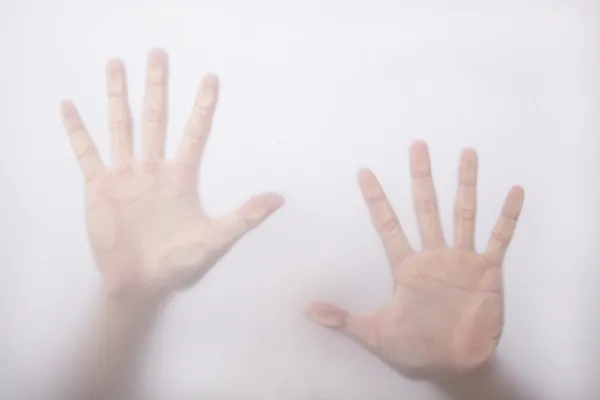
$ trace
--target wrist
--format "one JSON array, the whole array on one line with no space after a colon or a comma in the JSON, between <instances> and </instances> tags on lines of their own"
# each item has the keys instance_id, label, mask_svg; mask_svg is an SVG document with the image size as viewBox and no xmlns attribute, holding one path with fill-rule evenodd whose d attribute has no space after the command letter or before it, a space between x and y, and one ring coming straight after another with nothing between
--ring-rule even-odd
<instances>
[{"instance_id":1,"label":"wrist","mask_svg":"<svg viewBox=\"0 0 600 400\"><path fill-rule=\"evenodd\" d=\"M494 377L496 369L495 361L493 359L475 368L467 370L463 370L450 374L446 374L431 381L434 384L442 391L446 393L463 392L467 389L473 389L483 382L488 382Z\"/></svg>"},{"instance_id":2,"label":"wrist","mask_svg":"<svg viewBox=\"0 0 600 400\"><path fill-rule=\"evenodd\" d=\"M122 343L127 343L146 332L151 330L152 326L158 318L162 310L167 304L169 297L161 294L142 291L135 291L116 293L104 290L101 297L101 305L100 309L101 313L100 319L105 328L107 333L120 338Z\"/></svg>"},{"instance_id":3,"label":"wrist","mask_svg":"<svg viewBox=\"0 0 600 400\"><path fill-rule=\"evenodd\" d=\"M73 393L73 398L102 399L113 398L114 393L119 392L124 389L130 376L128 371L136 370L133 366L137 361L137 354L142 354L147 344L153 326L157 321L166 302L166 298L162 296L155 296L139 292L130 292L117 294L102 288L96 301L95 307L93 327L89 337L85 358L86 362L85 368L77 372L81 374L75 387L67 389Z\"/></svg>"},{"instance_id":4,"label":"wrist","mask_svg":"<svg viewBox=\"0 0 600 400\"><path fill-rule=\"evenodd\" d=\"M160 306L168 301L171 296L169 292L152 287L148 287L140 285L118 285L110 284L105 281L102 287L102 296L104 301L109 304L114 306L133 311L149 311L155 308L160 308Z\"/></svg>"},{"instance_id":5,"label":"wrist","mask_svg":"<svg viewBox=\"0 0 600 400\"><path fill-rule=\"evenodd\" d=\"M492 400L521 400L528 398L518 386L513 373L507 370L507 366L496 357L478 368L458 374L452 376L448 376L433 383L436 385L437 389L447 396L453 399L458 399L477 400L481 399Z\"/></svg>"}]
</instances>

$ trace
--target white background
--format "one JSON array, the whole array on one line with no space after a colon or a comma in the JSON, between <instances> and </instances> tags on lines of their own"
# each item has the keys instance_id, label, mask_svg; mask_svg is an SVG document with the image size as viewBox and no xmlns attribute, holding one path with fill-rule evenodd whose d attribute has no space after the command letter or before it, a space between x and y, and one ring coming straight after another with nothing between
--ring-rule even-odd
<instances>
[{"instance_id":1,"label":"white background","mask_svg":"<svg viewBox=\"0 0 600 400\"><path fill-rule=\"evenodd\" d=\"M331 298L358 312L373 309L389 294L391 284L385 259L357 189L354 172L365 165L374 169L384 184L411 239L418 245L407 174L407 146L417 137L429 141L445 228L449 230L459 149L473 145L480 152L479 246L484 245L508 188L513 184L524 185L527 203L505 266L507 320L499 353L521 383L546 399L591 400L600 398L597 376L600 340L597 285L600 281L598 171L600 108L600 10L593 1L492 1L486 2L302 1L31 1L3 0L0 4L0 219L0 399L28 398L52 381L80 340L99 281L87 243L83 214L82 179L59 119L58 106L63 97L74 99L105 158L109 156L104 85L104 64L111 56L125 59L133 110L140 115L146 52L156 45L169 51L171 64L169 150L176 145L202 74L212 70L222 78L222 99L201 174L202 196L209 210L219 214L261 190L278 190L287 197L287 206L242 242L195 288L178 297L162 320L148 363L145 386L161 399L437 399L430 386L405 380L352 344L303 320L301 309L311 297Z\"/></svg>"}]
</instances>

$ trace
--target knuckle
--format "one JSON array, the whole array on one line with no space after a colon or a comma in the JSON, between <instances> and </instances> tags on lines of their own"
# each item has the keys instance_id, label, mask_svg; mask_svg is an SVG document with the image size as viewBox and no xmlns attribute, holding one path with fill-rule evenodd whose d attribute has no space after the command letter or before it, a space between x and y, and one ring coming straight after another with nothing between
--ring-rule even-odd
<instances>
[{"instance_id":1,"label":"knuckle","mask_svg":"<svg viewBox=\"0 0 600 400\"><path fill-rule=\"evenodd\" d=\"M413 168L412 173L412 178L415 180L420 180L427 179L431 177L431 170L430 166L426 165L425 166L421 166Z\"/></svg>"},{"instance_id":2,"label":"knuckle","mask_svg":"<svg viewBox=\"0 0 600 400\"><path fill-rule=\"evenodd\" d=\"M200 142L201 142L205 135L204 136L205 129L203 125L201 124L197 124L199 125L192 126L187 130L187 134L186 135L188 139L192 144L196 144Z\"/></svg>"},{"instance_id":3,"label":"knuckle","mask_svg":"<svg viewBox=\"0 0 600 400\"><path fill-rule=\"evenodd\" d=\"M510 211L506 211L503 215L506 219L516 222L518 220L520 213L518 210L508 210Z\"/></svg>"},{"instance_id":4,"label":"knuckle","mask_svg":"<svg viewBox=\"0 0 600 400\"><path fill-rule=\"evenodd\" d=\"M384 193L380 191L370 191L365 193L365 200L369 206L375 206L382 203L386 201L386 197Z\"/></svg>"},{"instance_id":5,"label":"knuckle","mask_svg":"<svg viewBox=\"0 0 600 400\"><path fill-rule=\"evenodd\" d=\"M466 177L461 177L459 180L459 185L464 187L467 188L472 188L476 187L477 181L475 176L464 176Z\"/></svg>"},{"instance_id":6,"label":"knuckle","mask_svg":"<svg viewBox=\"0 0 600 400\"><path fill-rule=\"evenodd\" d=\"M508 234L500 230L494 230L492 233L492 239L496 242L503 248L505 248L508 244L510 242L511 238L510 234Z\"/></svg>"},{"instance_id":7,"label":"knuckle","mask_svg":"<svg viewBox=\"0 0 600 400\"><path fill-rule=\"evenodd\" d=\"M196 172L196 166L193 161L192 161L187 158L181 158L176 161L178 169L178 172L184 175L189 175Z\"/></svg>"},{"instance_id":8,"label":"knuckle","mask_svg":"<svg viewBox=\"0 0 600 400\"><path fill-rule=\"evenodd\" d=\"M383 218L380 222L380 228L382 232L388 234L394 232L397 228L399 224L399 222L396 216L392 215Z\"/></svg>"},{"instance_id":9,"label":"knuckle","mask_svg":"<svg viewBox=\"0 0 600 400\"><path fill-rule=\"evenodd\" d=\"M152 123L158 123L164 120L165 113L164 112L163 108L159 106L154 106L156 107L149 107L146 109L145 116L144 116L146 121Z\"/></svg>"},{"instance_id":10,"label":"knuckle","mask_svg":"<svg viewBox=\"0 0 600 400\"><path fill-rule=\"evenodd\" d=\"M194 114L198 115L200 117L205 117L210 115L211 111L211 105L210 103L200 102L198 101L194 103Z\"/></svg>"},{"instance_id":11,"label":"knuckle","mask_svg":"<svg viewBox=\"0 0 600 400\"><path fill-rule=\"evenodd\" d=\"M116 85L111 85L108 89L107 94L110 100L114 100L119 101L125 98L126 96L126 90L125 85L115 84Z\"/></svg>"},{"instance_id":12,"label":"knuckle","mask_svg":"<svg viewBox=\"0 0 600 400\"><path fill-rule=\"evenodd\" d=\"M417 203L417 210L419 214L426 215L432 215L437 214L437 202L435 198L426 198L421 200L421 201Z\"/></svg>"},{"instance_id":13,"label":"knuckle","mask_svg":"<svg viewBox=\"0 0 600 400\"><path fill-rule=\"evenodd\" d=\"M459 218L464 221L469 222L473 222L475 219L475 215L476 213L474 208L464 207L463 207L458 210L459 212Z\"/></svg>"},{"instance_id":14,"label":"knuckle","mask_svg":"<svg viewBox=\"0 0 600 400\"><path fill-rule=\"evenodd\" d=\"M77 122L78 121L74 121L69 127L67 131L68 135L74 138L80 137L84 137L85 134L86 136L86 132L82 124Z\"/></svg>"},{"instance_id":15,"label":"knuckle","mask_svg":"<svg viewBox=\"0 0 600 400\"><path fill-rule=\"evenodd\" d=\"M147 131L154 132L160 131L164 130L164 126L165 126L162 120L146 120L143 129Z\"/></svg>"},{"instance_id":16,"label":"knuckle","mask_svg":"<svg viewBox=\"0 0 600 400\"><path fill-rule=\"evenodd\" d=\"M486 253L488 252L481 254L482 259L485 263L487 265L491 267L500 267L502 263L502 258L501 253Z\"/></svg>"},{"instance_id":17,"label":"knuckle","mask_svg":"<svg viewBox=\"0 0 600 400\"><path fill-rule=\"evenodd\" d=\"M89 157L94 155L95 154L95 150L94 148L90 146L85 146L87 147L84 147L76 153L76 156L79 161L82 161Z\"/></svg>"},{"instance_id":18,"label":"knuckle","mask_svg":"<svg viewBox=\"0 0 600 400\"><path fill-rule=\"evenodd\" d=\"M167 77L165 72L161 65L151 69L148 72L146 83L148 87L161 89L166 86L167 81Z\"/></svg>"},{"instance_id":19,"label":"knuckle","mask_svg":"<svg viewBox=\"0 0 600 400\"><path fill-rule=\"evenodd\" d=\"M120 119L116 120L112 120L112 126L114 134L118 136L123 136L128 135L131 129L131 123L132 122L127 119Z\"/></svg>"}]
</instances>

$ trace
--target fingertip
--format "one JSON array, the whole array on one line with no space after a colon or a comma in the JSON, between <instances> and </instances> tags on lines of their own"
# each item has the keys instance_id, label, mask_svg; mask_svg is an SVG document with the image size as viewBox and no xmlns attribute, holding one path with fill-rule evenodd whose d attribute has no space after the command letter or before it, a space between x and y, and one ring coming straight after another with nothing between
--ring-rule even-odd
<instances>
[{"instance_id":1,"label":"fingertip","mask_svg":"<svg viewBox=\"0 0 600 400\"><path fill-rule=\"evenodd\" d=\"M374 175L371 169L366 167L358 170L356 174L358 180L360 181L368 178Z\"/></svg>"},{"instance_id":2,"label":"fingertip","mask_svg":"<svg viewBox=\"0 0 600 400\"><path fill-rule=\"evenodd\" d=\"M149 62L152 63L157 63L166 62L168 58L168 54L167 53L163 48L158 47L154 47L149 50L147 57Z\"/></svg>"},{"instance_id":3,"label":"fingertip","mask_svg":"<svg viewBox=\"0 0 600 400\"><path fill-rule=\"evenodd\" d=\"M477 151L473 148L469 147L465 148L461 151L461 158L466 161L470 161L472 160L476 161L478 159L478 155Z\"/></svg>"},{"instance_id":4,"label":"fingertip","mask_svg":"<svg viewBox=\"0 0 600 400\"><path fill-rule=\"evenodd\" d=\"M377 179L374 173L371 169L367 168L361 168L357 173L357 181L359 185L362 188L367 187L372 183L377 181Z\"/></svg>"},{"instance_id":5,"label":"fingertip","mask_svg":"<svg viewBox=\"0 0 600 400\"><path fill-rule=\"evenodd\" d=\"M203 78L203 86L213 88L218 88L220 83L219 79L217 75L213 73L207 73Z\"/></svg>"},{"instance_id":6,"label":"fingertip","mask_svg":"<svg viewBox=\"0 0 600 400\"><path fill-rule=\"evenodd\" d=\"M266 193L264 196L264 200L268 207L274 210L276 210L282 207L285 203L285 198L281 195L277 193Z\"/></svg>"},{"instance_id":7,"label":"fingertip","mask_svg":"<svg viewBox=\"0 0 600 400\"><path fill-rule=\"evenodd\" d=\"M107 64L106 69L108 74L120 72L124 70L124 64L122 60L118 59L112 59L107 62Z\"/></svg>"},{"instance_id":8,"label":"fingertip","mask_svg":"<svg viewBox=\"0 0 600 400\"><path fill-rule=\"evenodd\" d=\"M59 110L60 108L61 115L66 115L73 111L75 107L73 101L69 99L65 99L60 102Z\"/></svg>"},{"instance_id":9,"label":"fingertip","mask_svg":"<svg viewBox=\"0 0 600 400\"><path fill-rule=\"evenodd\" d=\"M429 159L429 151L427 143L423 140L415 140L411 145L409 151L409 162L411 169L418 168L424 168L428 166L430 162Z\"/></svg>"},{"instance_id":10,"label":"fingertip","mask_svg":"<svg viewBox=\"0 0 600 400\"><path fill-rule=\"evenodd\" d=\"M245 223L250 229L256 227L281 207L282 207L285 201L283 197L276 193L266 193L261 195L255 196L248 200L237 213L237 214Z\"/></svg>"},{"instance_id":11,"label":"fingertip","mask_svg":"<svg viewBox=\"0 0 600 400\"><path fill-rule=\"evenodd\" d=\"M514 185L510 190L508 196L516 201L518 201L521 206L524 202L525 194L525 192L522 186L518 185Z\"/></svg>"},{"instance_id":12,"label":"fingertip","mask_svg":"<svg viewBox=\"0 0 600 400\"><path fill-rule=\"evenodd\" d=\"M524 197L525 193L524 189L522 186L518 185L514 185L511 189L511 192L521 197Z\"/></svg>"},{"instance_id":13,"label":"fingertip","mask_svg":"<svg viewBox=\"0 0 600 400\"><path fill-rule=\"evenodd\" d=\"M203 77L197 92L196 103L201 109L206 108L212 109L215 107L219 97L219 82L217 77L213 74L208 74Z\"/></svg>"},{"instance_id":14,"label":"fingertip","mask_svg":"<svg viewBox=\"0 0 600 400\"><path fill-rule=\"evenodd\" d=\"M461 185L471 186L475 187L477 183L478 165L478 159L477 152L472 148L464 148L461 152L460 156L458 180Z\"/></svg>"},{"instance_id":15,"label":"fingertip","mask_svg":"<svg viewBox=\"0 0 600 400\"><path fill-rule=\"evenodd\" d=\"M80 116L78 111L74 103L70 99L66 99L60 102L60 113L63 123L68 131L73 128L82 124Z\"/></svg>"},{"instance_id":16,"label":"fingertip","mask_svg":"<svg viewBox=\"0 0 600 400\"><path fill-rule=\"evenodd\" d=\"M427 151L428 147L427 142L421 139L419 139L414 141L413 141L410 146L411 151Z\"/></svg>"},{"instance_id":17,"label":"fingertip","mask_svg":"<svg viewBox=\"0 0 600 400\"><path fill-rule=\"evenodd\" d=\"M347 313L335 304L319 302L315 302L306 307L305 314L311 321L327 327L338 329L344 327Z\"/></svg>"}]
</instances>

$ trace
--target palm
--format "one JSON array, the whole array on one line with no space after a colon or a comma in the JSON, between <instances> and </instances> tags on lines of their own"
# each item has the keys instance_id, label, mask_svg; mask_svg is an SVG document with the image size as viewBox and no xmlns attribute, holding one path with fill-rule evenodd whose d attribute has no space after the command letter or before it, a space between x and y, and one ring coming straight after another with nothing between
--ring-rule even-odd
<instances>
[{"instance_id":1,"label":"palm","mask_svg":"<svg viewBox=\"0 0 600 400\"><path fill-rule=\"evenodd\" d=\"M435 192L431 178L429 156L424 143L416 143L412 149L411 166L415 204L425 250L418 252L412 250L380 185L370 171L362 171L359 181L373 220L382 240L391 265L395 284L392 296L382 309L369 316L355 316L332 304L317 303L309 308L309 316L320 323L343 331L359 341L387 362L407 375L418 378L475 368L489 360L498 343L502 328L503 311L501 266L504 254L512 236L523 201L523 190L515 186L509 194L487 250L481 254L474 251L475 190L477 170L477 158L473 150L463 153L460 171L460 182L455 210L454 246L447 247L441 228Z\"/></svg>"},{"instance_id":2,"label":"palm","mask_svg":"<svg viewBox=\"0 0 600 400\"><path fill-rule=\"evenodd\" d=\"M131 171L124 173L113 173L87 185L86 208L91 242L96 256L108 280L113 284L121 285L133 281L158 282L166 278L163 274L172 274L174 268L187 266L174 265L173 252L176 248L194 247L201 251L202 236L212 237L210 226L201 211L195 188L188 185L176 185L178 176L173 165L161 164L155 171L144 171L142 165L134 165ZM206 254L196 254L192 256L195 263L205 263Z\"/></svg>"},{"instance_id":3,"label":"palm","mask_svg":"<svg viewBox=\"0 0 600 400\"><path fill-rule=\"evenodd\" d=\"M501 330L502 316L501 278L498 268L490 267L480 254L452 249L444 249L411 254L396 269L396 289L387 306L380 313L381 323L379 327L380 351L389 361L408 372L419 373L418 367L429 364L432 369L444 370L457 367L464 368L479 364L489 357L496 346Z\"/></svg>"},{"instance_id":4,"label":"palm","mask_svg":"<svg viewBox=\"0 0 600 400\"><path fill-rule=\"evenodd\" d=\"M164 160L164 138L166 122L166 55L161 51L153 51L149 58L142 138L142 155L138 160L133 157L131 138L131 123L127 101L124 70L119 62L110 62L108 70L108 84L114 164L111 168L104 166L72 103L63 103L62 113L71 142L86 177L86 212L92 248L97 261L108 285L115 290L124 290L131 287L143 290L164 290L183 287L195 282L245 233L257 225L281 205L282 199L279 195L267 194L255 197L239 209L221 218L211 218L202 211L197 190L197 170L210 127L218 92L218 83L215 77L208 75L200 88L177 157L172 160Z\"/></svg>"}]
</instances>

